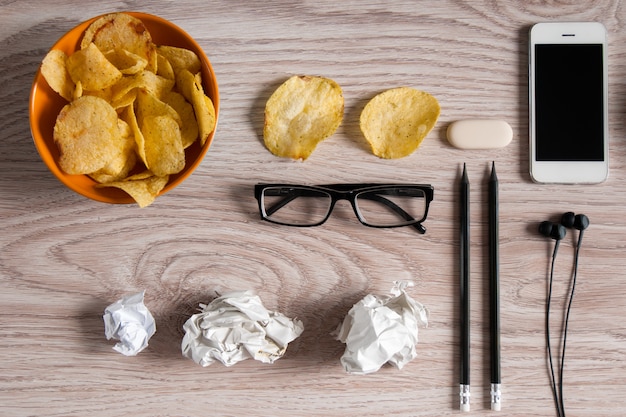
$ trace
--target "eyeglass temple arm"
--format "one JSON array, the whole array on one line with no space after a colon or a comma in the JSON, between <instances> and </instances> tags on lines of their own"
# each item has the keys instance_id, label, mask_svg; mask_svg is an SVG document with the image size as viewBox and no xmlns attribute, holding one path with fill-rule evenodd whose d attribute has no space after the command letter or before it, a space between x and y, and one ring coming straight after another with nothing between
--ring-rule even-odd
<instances>
[{"instance_id":1,"label":"eyeglass temple arm","mask_svg":"<svg viewBox=\"0 0 626 417\"><path fill-rule=\"evenodd\" d=\"M412 221L416 219L407 213L407 212L390 200L378 195L361 195L360 198L366 198L383 204L389 208L393 210L407 221ZM425 234L426 229L420 222L410 225L413 227L421 234Z\"/></svg>"},{"instance_id":2,"label":"eyeglass temple arm","mask_svg":"<svg viewBox=\"0 0 626 417\"><path fill-rule=\"evenodd\" d=\"M265 212L267 216L270 216L279 210L290 202L297 198L299 196L295 196L291 195L293 196L288 196L278 201L270 207L266 207Z\"/></svg>"}]
</instances>

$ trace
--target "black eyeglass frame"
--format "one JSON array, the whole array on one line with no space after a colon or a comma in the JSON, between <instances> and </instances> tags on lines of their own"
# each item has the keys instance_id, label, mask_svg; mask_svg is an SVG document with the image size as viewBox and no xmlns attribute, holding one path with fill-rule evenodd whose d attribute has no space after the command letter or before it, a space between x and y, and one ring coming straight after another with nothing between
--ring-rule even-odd
<instances>
[{"instance_id":1,"label":"black eyeglass frame","mask_svg":"<svg viewBox=\"0 0 626 417\"><path fill-rule=\"evenodd\" d=\"M309 185L260 183L255 185L255 197L258 202L259 210L262 220L278 224L296 227L312 227L321 225L329 218L338 200L348 200L351 205L356 216L360 223L366 226L376 228L392 228L410 226L414 227L420 234L424 234L427 230L422 224L427 218L430 204L434 197L434 189L432 185L426 184L369 183L335 184L315 185ZM408 188L420 190L424 193L425 207L422 218L418 219L414 218L390 200L384 199L387 206L393 209L405 218L406 222L398 225L371 225L362 216L357 206L356 201L357 196L363 193L394 188ZM268 188L290 188L288 187L326 193L332 198L326 216L320 221L309 224L296 224L277 221L270 218L271 214L293 200L296 196L286 198L273 206L274 210L268 214L263 203L263 193Z\"/></svg>"}]
</instances>

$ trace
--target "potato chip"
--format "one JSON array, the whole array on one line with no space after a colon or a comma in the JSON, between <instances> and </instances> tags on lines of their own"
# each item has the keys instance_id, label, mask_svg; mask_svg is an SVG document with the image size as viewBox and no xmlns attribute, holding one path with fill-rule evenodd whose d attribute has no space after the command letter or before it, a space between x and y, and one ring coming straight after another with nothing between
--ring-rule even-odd
<instances>
[{"instance_id":1,"label":"potato chip","mask_svg":"<svg viewBox=\"0 0 626 417\"><path fill-rule=\"evenodd\" d=\"M175 80L175 74L172 66L170 62L163 56L157 53L157 70L156 74L167 79L171 80Z\"/></svg>"},{"instance_id":2,"label":"potato chip","mask_svg":"<svg viewBox=\"0 0 626 417\"><path fill-rule=\"evenodd\" d=\"M124 116L135 136L137 151L145 166L156 175L166 175L180 172L184 168L185 158L181 132L182 120L174 108L159 100L151 94L143 90L139 90L137 95L136 108L129 106ZM171 120L173 124L167 121Z\"/></svg>"},{"instance_id":3,"label":"potato chip","mask_svg":"<svg viewBox=\"0 0 626 417\"><path fill-rule=\"evenodd\" d=\"M75 86L73 95L72 96L72 100L75 100L79 98L83 95L84 92L82 87L82 83L80 82L78 82Z\"/></svg>"},{"instance_id":4,"label":"potato chip","mask_svg":"<svg viewBox=\"0 0 626 417\"><path fill-rule=\"evenodd\" d=\"M130 176L125 179L127 181L135 181L140 180L147 179L151 177L154 177L154 173L149 170L147 170L134 174Z\"/></svg>"},{"instance_id":5,"label":"potato chip","mask_svg":"<svg viewBox=\"0 0 626 417\"><path fill-rule=\"evenodd\" d=\"M133 98L136 92L135 89L142 89L157 97L160 97L164 94L172 89L174 85L174 81L157 75L149 71L143 71L139 73L122 79L111 88L111 101L114 103L119 102L123 102L130 93Z\"/></svg>"},{"instance_id":6,"label":"potato chip","mask_svg":"<svg viewBox=\"0 0 626 417\"><path fill-rule=\"evenodd\" d=\"M209 136L214 130L216 126L216 117L215 108L211 99L211 98L206 95L202 94L201 98L203 99L204 105L201 112L197 113L196 114L197 119L200 131L200 146L204 146Z\"/></svg>"},{"instance_id":7,"label":"potato chip","mask_svg":"<svg viewBox=\"0 0 626 417\"><path fill-rule=\"evenodd\" d=\"M204 146L209 136L215 128L216 122L215 109L211 100L204 92L201 82L200 73L194 76L187 70L182 70L177 76L176 85L186 99L191 102L199 127L200 145Z\"/></svg>"},{"instance_id":8,"label":"potato chip","mask_svg":"<svg viewBox=\"0 0 626 417\"><path fill-rule=\"evenodd\" d=\"M181 135L183 146L185 149L193 144L197 140L199 132L198 126L192 105L188 102L185 99L181 94L171 91L163 96L162 99L165 103L171 106L179 115L181 119Z\"/></svg>"},{"instance_id":9,"label":"potato chip","mask_svg":"<svg viewBox=\"0 0 626 417\"><path fill-rule=\"evenodd\" d=\"M159 45L157 48L157 53L167 59L176 75L185 69L194 74L200 72L201 68L201 64L197 55L192 51L187 49L176 47L163 45Z\"/></svg>"},{"instance_id":10,"label":"potato chip","mask_svg":"<svg viewBox=\"0 0 626 417\"><path fill-rule=\"evenodd\" d=\"M274 155L304 160L308 158L316 147L318 143L332 135L343 121L344 101L342 90L336 82L327 78L312 76L292 76L277 89L268 100L265 107L264 140L266 146Z\"/></svg>"},{"instance_id":11,"label":"potato chip","mask_svg":"<svg viewBox=\"0 0 626 417\"><path fill-rule=\"evenodd\" d=\"M179 125L172 117L162 115L145 117L140 125L145 141L145 151L147 166L156 176L163 176L180 172L185 167L185 155L182 143Z\"/></svg>"},{"instance_id":12,"label":"potato chip","mask_svg":"<svg viewBox=\"0 0 626 417\"><path fill-rule=\"evenodd\" d=\"M104 53L104 55L108 61L112 64L124 75L131 75L136 74L144 70L148 63L146 59L123 48L115 48Z\"/></svg>"},{"instance_id":13,"label":"potato chip","mask_svg":"<svg viewBox=\"0 0 626 417\"><path fill-rule=\"evenodd\" d=\"M182 121L178 113L169 105L161 100L156 96L145 90L142 89L137 91L137 96L135 109L139 125L142 127L143 119L152 116L168 116L176 121L180 128Z\"/></svg>"},{"instance_id":14,"label":"potato chip","mask_svg":"<svg viewBox=\"0 0 626 417\"><path fill-rule=\"evenodd\" d=\"M78 51L68 57L67 62L67 69L73 81L76 83L80 82L84 90L96 91L104 89L114 84L122 78L123 74L112 64L107 59L101 51L92 43L86 48Z\"/></svg>"},{"instance_id":15,"label":"potato chip","mask_svg":"<svg viewBox=\"0 0 626 417\"><path fill-rule=\"evenodd\" d=\"M137 89L130 89L126 94L121 96L114 99L109 95L108 100L113 107L118 110L131 106L135 103L137 95ZM100 97L107 99L107 96L104 94L96 94ZM111 91L101 91L101 93L106 93Z\"/></svg>"},{"instance_id":16,"label":"potato chip","mask_svg":"<svg viewBox=\"0 0 626 417\"><path fill-rule=\"evenodd\" d=\"M393 159L408 156L416 150L434 126L440 114L440 107L436 98L425 92L407 87L400 87L383 92L372 98L362 111L360 118L360 127L374 154L380 158Z\"/></svg>"},{"instance_id":17,"label":"potato chip","mask_svg":"<svg viewBox=\"0 0 626 417\"><path fill-rule=\"evenodd\" d=\"M120 135L115 137L115 144L117 148L117 152L114 157L110 160L108 164L96 172L89 174L91 178L100 183L106 183L120 180L126 177L130 171L134 168L137 159L135 149L135 141L132 130L128 124L121 119L118 119L118 124Z\"/></svg>"},{"instance_id":18,"label":"potato chip","mask_svg":"<svg viewBox=\"0 0 626 417\"><path fill-rule=\"evenodd\" d=\"M44 58L41 67L41 73L51 88L65 99L69 101L73 100L75 85L66 67L67 55L61 50L52 49Z\"/></svg>"},{"instance_id":19,"label":"potato chip","mask_svg":"<svg viewBox=\"0 0 626 417\"><path fill-rule=\"evenodd\" d=\"M92 96L83 96L65 106L58 115L53 132L53 137L60 150L59 166L68 174L88 174L99 170L109 163L117 153L116 136L120 135L117 112L105 100Z\"/></svg>"},{"instance_id":20,"label":"potato chip","mask_svg":"<svg viewBox=\"0 0 626 417\"><path fill-rule=\"evenodd\" d=\"M140 129L139 125L133 105L128 105L124 110L121 115L122 119L128 124L130 128L136 144L135 148L138 155L142 162L146 165L145 144L145 140L143 134Z\"/></svg>"},{"instance_id":21,"label":"potato chip","mask_svg":"<svg viewBox=\"0 0 626 417\"><path fill-rule=\"evenodd\" d=\"M131 196L137 203L142 209L153 203L156 197L165 186L170 178L167 176L161 177L150 174L151 176L139 178L135 179L131 177L125 180L104 184L99 184L98 187L113 187L121 189Z\"/></svg>"},{"instance_id":22,"label":"potato chip","mask_svg":"<svg viewBox=\"0 0 626 417\"><path fill-rule=\"evenodd\" d=\"M123 48L143 58L147 61L147 69L156 73L157 60L156 53L156 46L153 44L151 35L141 20L125 13L113 13L101 17L93 22L86 30L81 43L81 49L87 48L89 44L93 42L101 51L108 51L123 46Z\"/></svg>"}]
</instances>

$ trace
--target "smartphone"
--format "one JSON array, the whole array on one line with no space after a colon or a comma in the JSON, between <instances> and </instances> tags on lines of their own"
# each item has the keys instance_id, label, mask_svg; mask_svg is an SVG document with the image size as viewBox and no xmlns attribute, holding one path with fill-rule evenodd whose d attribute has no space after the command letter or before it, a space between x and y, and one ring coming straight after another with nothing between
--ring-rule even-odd
<instances>
[{"instance_id":1,"label":"smartphone","mask_svg":"<svg viewBox=\"0 0 626 417\"><path fill-rule=\"evenodd\" d=\"M555 23L557 22L537 23L530 29L529 54L529 97L530 175L536 183L601 183L608 177L609 161L607 37L605 28L601 23L589 22Z\"/></svg>"}]
</instances>

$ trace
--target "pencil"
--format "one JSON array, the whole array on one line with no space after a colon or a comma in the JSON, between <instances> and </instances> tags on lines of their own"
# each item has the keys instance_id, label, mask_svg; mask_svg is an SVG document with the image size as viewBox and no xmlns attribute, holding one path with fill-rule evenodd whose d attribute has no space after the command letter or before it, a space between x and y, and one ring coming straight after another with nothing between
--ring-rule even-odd
<instances>
[{"instance_id":1,"label":"pencil","mask_svg":"<svg viewBox=\"0 0 626 417\"><path fill-rule=\"evenodd\" d=\"M461 300L460 325L461 329L460 346L461 355L460 360L460 407L461 411L470 411L470 372L469 368L470 356L470 303L469 280L470 267L469 256L470 237L469 218L469 183L465 163L461 180L460 197L461 206L460 209L460 292Z\"/></svg>"},{"instance_id":2,"label":"pencil","mask_svg":"<svg viewBox=\"0 0 626 417\"><path fill-rule=\"evenodd\" d=\"M495 166L495 162L492 162L492 167L488 190L489 194L488 200L489 204L489 274L490 282L489 286L490 302L490 351L491 385L490 389L491 401L491 409L495 411L500 411L501 407L501 401L500 326L499 275L499 216L498 183Z\"/></svg>"}]
</instances>

